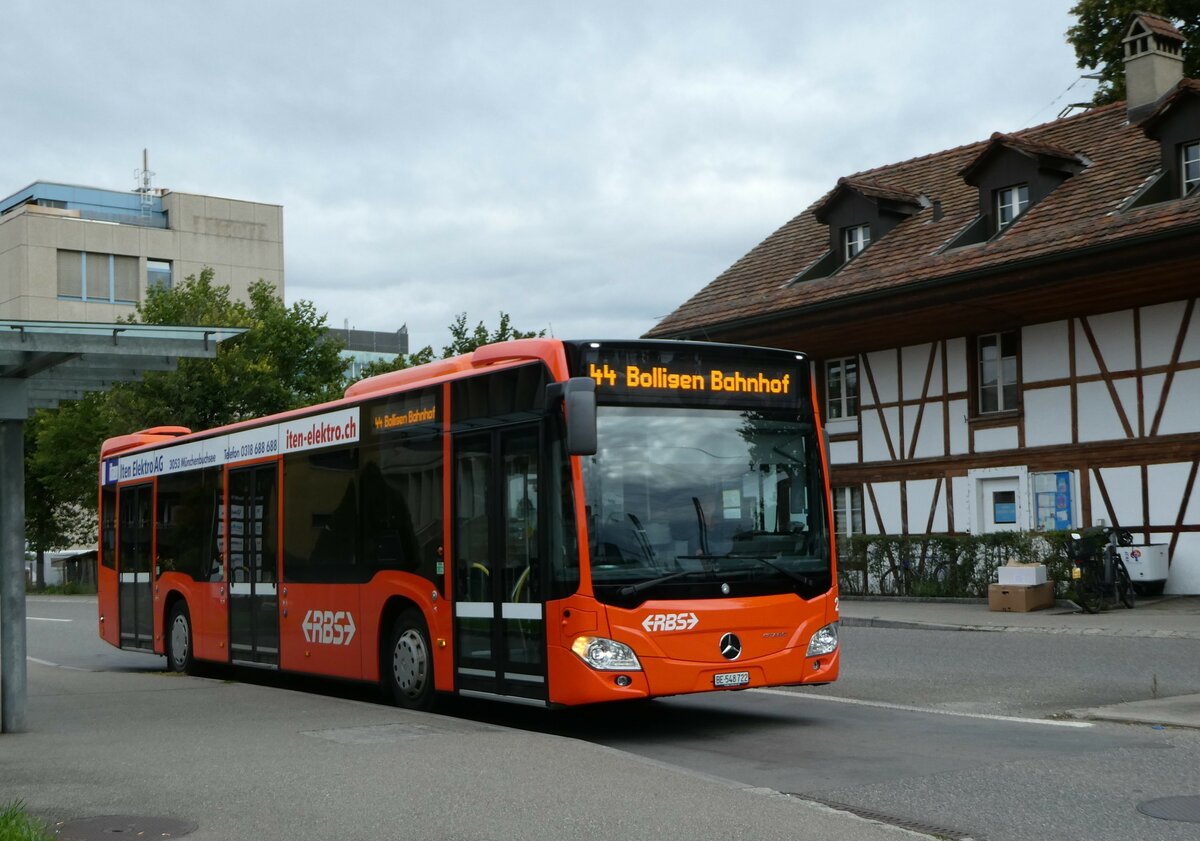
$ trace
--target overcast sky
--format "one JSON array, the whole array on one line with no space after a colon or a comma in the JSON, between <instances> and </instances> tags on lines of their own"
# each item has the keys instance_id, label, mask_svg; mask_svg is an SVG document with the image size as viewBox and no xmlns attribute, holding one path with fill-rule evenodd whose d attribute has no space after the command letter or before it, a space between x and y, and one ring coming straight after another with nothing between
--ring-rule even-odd
<instances>
[{"instance_id":1,"label":"overcast sky","mask_svg":"<svg viewBox=\"0 0 1200 841\"><path fill-rule=\"evenodd\" d=\"M0 197L40 180L131 190L144 146L158 187L283 205L286 297L312 299L333 325L390 331L407 322L413 348L446 343L446 327L459 311L494 326L502 309L519 329L546 329L562 337L623 338L641 334L835 183L840 176L1052 120L1066 104L1090 99L1095 83L1083 81L1065 37L1072 0L784 2L411 2L404 0L361 2L215 2L5 0L0 36L3 139L0 143Z\"/></svg>"}]
</instances>

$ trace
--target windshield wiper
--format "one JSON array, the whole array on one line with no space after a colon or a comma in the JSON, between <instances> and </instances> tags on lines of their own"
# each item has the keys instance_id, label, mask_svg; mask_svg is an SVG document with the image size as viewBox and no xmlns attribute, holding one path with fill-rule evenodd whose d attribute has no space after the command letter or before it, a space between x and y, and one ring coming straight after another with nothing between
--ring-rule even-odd
<instances>
[{"instance_id":1,"label":"windshield wiper","mask_svg":"<svg viewBox=\"0 0 1200 841\"><path fill-rule=\"evenodd\" d=\"M632 596L657 585L691 575L699 574L707 572L707 570L683 570L656 578L650 579L634 584L623 586L617 592L622 596Z\"/></svg>"},{"instance_id":2,"label":"windshield wiper","mask_svg":"<svg viewBox=\"0 0 1200 841\"><path fill-rule=\"evenodd\" d=\"M773 562L771 557L753 554L731 553L723 555L705 556L700 560L715 560L730 559L755 561L774 569L795 582L811 587L814 583L810 577L793 571Z\"/></svg>"}]
</instances>

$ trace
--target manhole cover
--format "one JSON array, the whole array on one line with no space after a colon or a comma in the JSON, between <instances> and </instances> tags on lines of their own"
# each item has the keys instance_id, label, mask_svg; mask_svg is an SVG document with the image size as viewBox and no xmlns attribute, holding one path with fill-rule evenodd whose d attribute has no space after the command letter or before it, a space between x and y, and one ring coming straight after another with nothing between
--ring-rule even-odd
<instances>
[{"instance_id":1,"label":"manhole cover","mask_svg":"<svg viewBox=\"0 0 1200 841\"><path fill-rule=\"evenodd\" d=\"M1137 809L1144 814L1156 818L1174 821L1200 823L1200 796L1175 796L1146 801L1138 804Z\"/></svg>"},{"instance_id":2,"label":"manhole cover","mask_svg":"<svg viewBox=\"0 0 1200 841\"><path fill-rule=\"evenodd\" d=\"M170 818L158 817L115 815L86 818L65 822L54 827L55 837L61 841L112 841L119 838L127 838L140 840L179 838L195 831L199 826L194 823Z\"/></svg>"}]
</instances>

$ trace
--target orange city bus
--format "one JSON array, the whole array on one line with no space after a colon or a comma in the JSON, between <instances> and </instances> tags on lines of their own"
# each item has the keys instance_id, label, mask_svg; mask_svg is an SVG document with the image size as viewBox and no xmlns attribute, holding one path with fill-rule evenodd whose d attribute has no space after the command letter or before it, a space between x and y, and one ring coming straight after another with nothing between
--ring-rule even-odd
<instances>
[{"instance_id":1,"label":"orange city bus","mask_svg":"<svg viewBox=\"0 0 1200 841\"><path fill-rule=\"evenodd\" d=\"M395 704L428 709L439 692L553 706L763 686L829 683L839 675L836 574L827 468L809 362L796 352L705 343L528 339L484 346L469 354L362 380L337 401L208 431L161 426L105 441L100 466L99 634L112 645L166 655L170 669L188 671L197 659L379 683Z\"/></svg>"}]
</instances>

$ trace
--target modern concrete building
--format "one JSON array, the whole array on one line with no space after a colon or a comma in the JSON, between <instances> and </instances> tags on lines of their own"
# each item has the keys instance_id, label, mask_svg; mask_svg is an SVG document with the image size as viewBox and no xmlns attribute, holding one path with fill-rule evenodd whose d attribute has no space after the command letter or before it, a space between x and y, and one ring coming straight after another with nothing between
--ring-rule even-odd
<instances>
[{"instance_id":1,"label":"modern concrete building","mask_svg":"<svg viewBox=\"0 0 1200 841\"><path fill-rule=\"evenodd\" d=\"M250 285L261 278L275 285L282 297L284 290L282 206L154 189L124 192L39 181L0 200L0 319L79 322L111 322L130 313L151 284L172 284L211 266L217 283L229 286L235 297L244 297Z\"/></svg>"}]
</instances>

